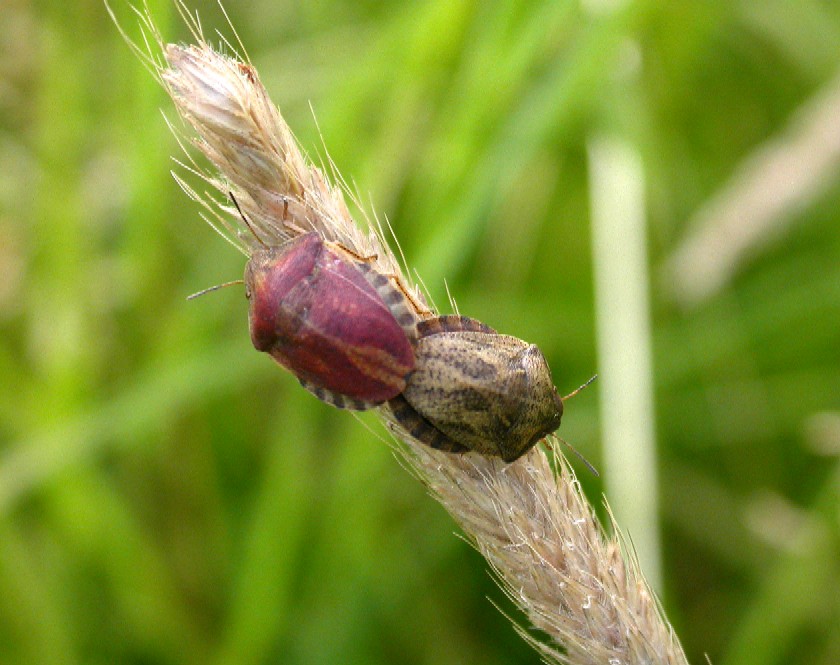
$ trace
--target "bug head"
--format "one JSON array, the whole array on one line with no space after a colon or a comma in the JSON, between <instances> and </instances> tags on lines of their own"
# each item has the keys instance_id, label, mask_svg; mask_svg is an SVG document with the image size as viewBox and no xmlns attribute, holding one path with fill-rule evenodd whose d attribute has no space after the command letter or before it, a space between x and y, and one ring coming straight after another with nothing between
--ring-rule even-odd
<instances>
[{"instance_id":1,"label":"bug head","mask_svg":"<svg viewBox=\"0 0 840 665\"><path fill-rule=\"evenodd\" d=\"M515 358L516 373L520 378L520 385L516 391L517 414L507 433L506 442L502 447L502 457L507 461L515 460L548 434L555 431L560 425L563 412L563 403L552 381L550 370L544 356L536 345L527 345Z\"/></svg>"},{"instance_id":2,"label":"bug head","mask_svg":"<svg viewBox=\"0 0 840 665\"><path fill-rule=\"evenodd\" d=\"M276 253L271 249L263 249L254 252L246 265L244 276L245 294L249 304L249 328L253 345L259 351L269 351L274 344L276 336L274 321L274 301L272 284L272 272L276 265Z\"/></svg>"},{"instance_id":3,"label":"bug head","mask_svg":"<svg viewBox=\"0 0 840 665\"><path fill-rule=\"evenodd\" d=\"M282 245L264 248L253 251L245 269L244 277L246 296L249 302L249 324L253 346L260 351L268 351L274 347L281 332L278 328L278 317L282 304L295 286L309 278L323 248L323 241L317 233L310 233L294 239Z\"/></svg>"}]
</instances>

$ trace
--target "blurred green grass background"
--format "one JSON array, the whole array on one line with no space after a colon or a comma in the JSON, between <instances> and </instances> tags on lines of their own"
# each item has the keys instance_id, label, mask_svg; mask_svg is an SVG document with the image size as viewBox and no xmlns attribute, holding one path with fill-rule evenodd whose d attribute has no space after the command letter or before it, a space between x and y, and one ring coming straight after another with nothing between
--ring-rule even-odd
<instances>
[{"instance_id":1,"label":"blurred green grass background","mask_svg":"<svg viewBox=\"0 0 840 665\"><path fill-rule=\"evenodd\" d=\"M692 662L832 665L840 662L840 188L835 160L813 169L822 186L752 245L732 277L700 304L687 309L674 300L663 270L692 231L692 222L750 157L785 134L801 106L831 83L840 61L840 4L821 1L629 2L611 12L573 2L230 2L225 5L274 100L310 155L323 154L310 102L333 160L390 221L410 262L446 310L445 280L463 312L542 346L561 390L572 389L597 369L587 154L588 138L606 130L635 147L645 167L651 289L657 469L663 568L662 601ZM0 10L0 583L0 663L360 663L539 663L487 597L515 616L478 555L453 534L453 523L361 423L314 400L249 344L244 296L236 287L187 303L186 294L241 275L244 260L208 228L168 174L179 151L159 111L175 117L171 102L125 46L100 2L5 0ZM560 433L599 465L599 392L590 390L570 404ZM151 13L169 42L189 38L170 3L157 0ZM207 34L231 32L212 2L194 2ZM580 468L581 481L599 511L603 486ZM138 35L128 7L114 0L114 9L130 35Z\"/></svg>"}]
</instances>

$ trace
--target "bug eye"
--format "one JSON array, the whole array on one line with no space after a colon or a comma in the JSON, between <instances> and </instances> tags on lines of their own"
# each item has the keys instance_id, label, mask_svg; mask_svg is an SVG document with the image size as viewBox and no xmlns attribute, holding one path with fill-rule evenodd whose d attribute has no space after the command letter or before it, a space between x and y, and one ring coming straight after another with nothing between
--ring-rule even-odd
<instances>
[{"instance_id":1,"label":"bug eye","mask_svg":"<svg viewBox=\"0 0 840 665\"><path fill-rule=\"evenodd\" d=\"M251 291L250 287L247 283L245 286L245 295L247 300L251 300Z\"/></svg>"}]
</instances>

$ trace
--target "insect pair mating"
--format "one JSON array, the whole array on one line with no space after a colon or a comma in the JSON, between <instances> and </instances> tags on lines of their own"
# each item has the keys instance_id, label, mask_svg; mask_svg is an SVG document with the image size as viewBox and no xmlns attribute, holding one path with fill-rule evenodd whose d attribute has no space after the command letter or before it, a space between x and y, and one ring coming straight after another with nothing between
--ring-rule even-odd
<instances>
[{"instance_id":1,"label":"insect pair mating","mask_svg":"<svg viewBox=\"0 0 840 665\"><path fill-rule=\"evenodd\" d=\"M386 404L396 419L414 438L436 449L459 453L471 451L513 462L560 425L564 403L553 384L547 362L538 347L497 332L479 321L461 316L442 316L421 320L407 295L387 276L375 271L370 262L335 243L325 241L317 232L309 232L279 246L254 250L246 267L244 279L249 306L249 325L253 347L270 355L299 379L301 385L321 400L341 408L362 410Z\"/></svg>"}]
</instances>

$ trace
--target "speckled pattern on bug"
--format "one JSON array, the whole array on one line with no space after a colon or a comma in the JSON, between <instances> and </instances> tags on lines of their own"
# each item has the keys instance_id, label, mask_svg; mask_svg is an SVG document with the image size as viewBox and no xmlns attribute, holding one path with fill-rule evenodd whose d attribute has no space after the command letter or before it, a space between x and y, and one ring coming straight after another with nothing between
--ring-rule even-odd
<instances>
[{"instance_id":1,"label":"speckled pattern on bug","mask_svg":"<svg viewBox=\"0 0 840 665\"><path fill-rule=\"evenodd\" d=\"M539 348L511 336L501 335L481 322L462 316L444 316L420 322L417 327L416 367L401 395L391 400L389 405L396 418L414 437L432 447L453 452L473 451L513 462L544 437L559 427L564 405L553 384L549 367Z\"/></svg>"}]
</instances>

